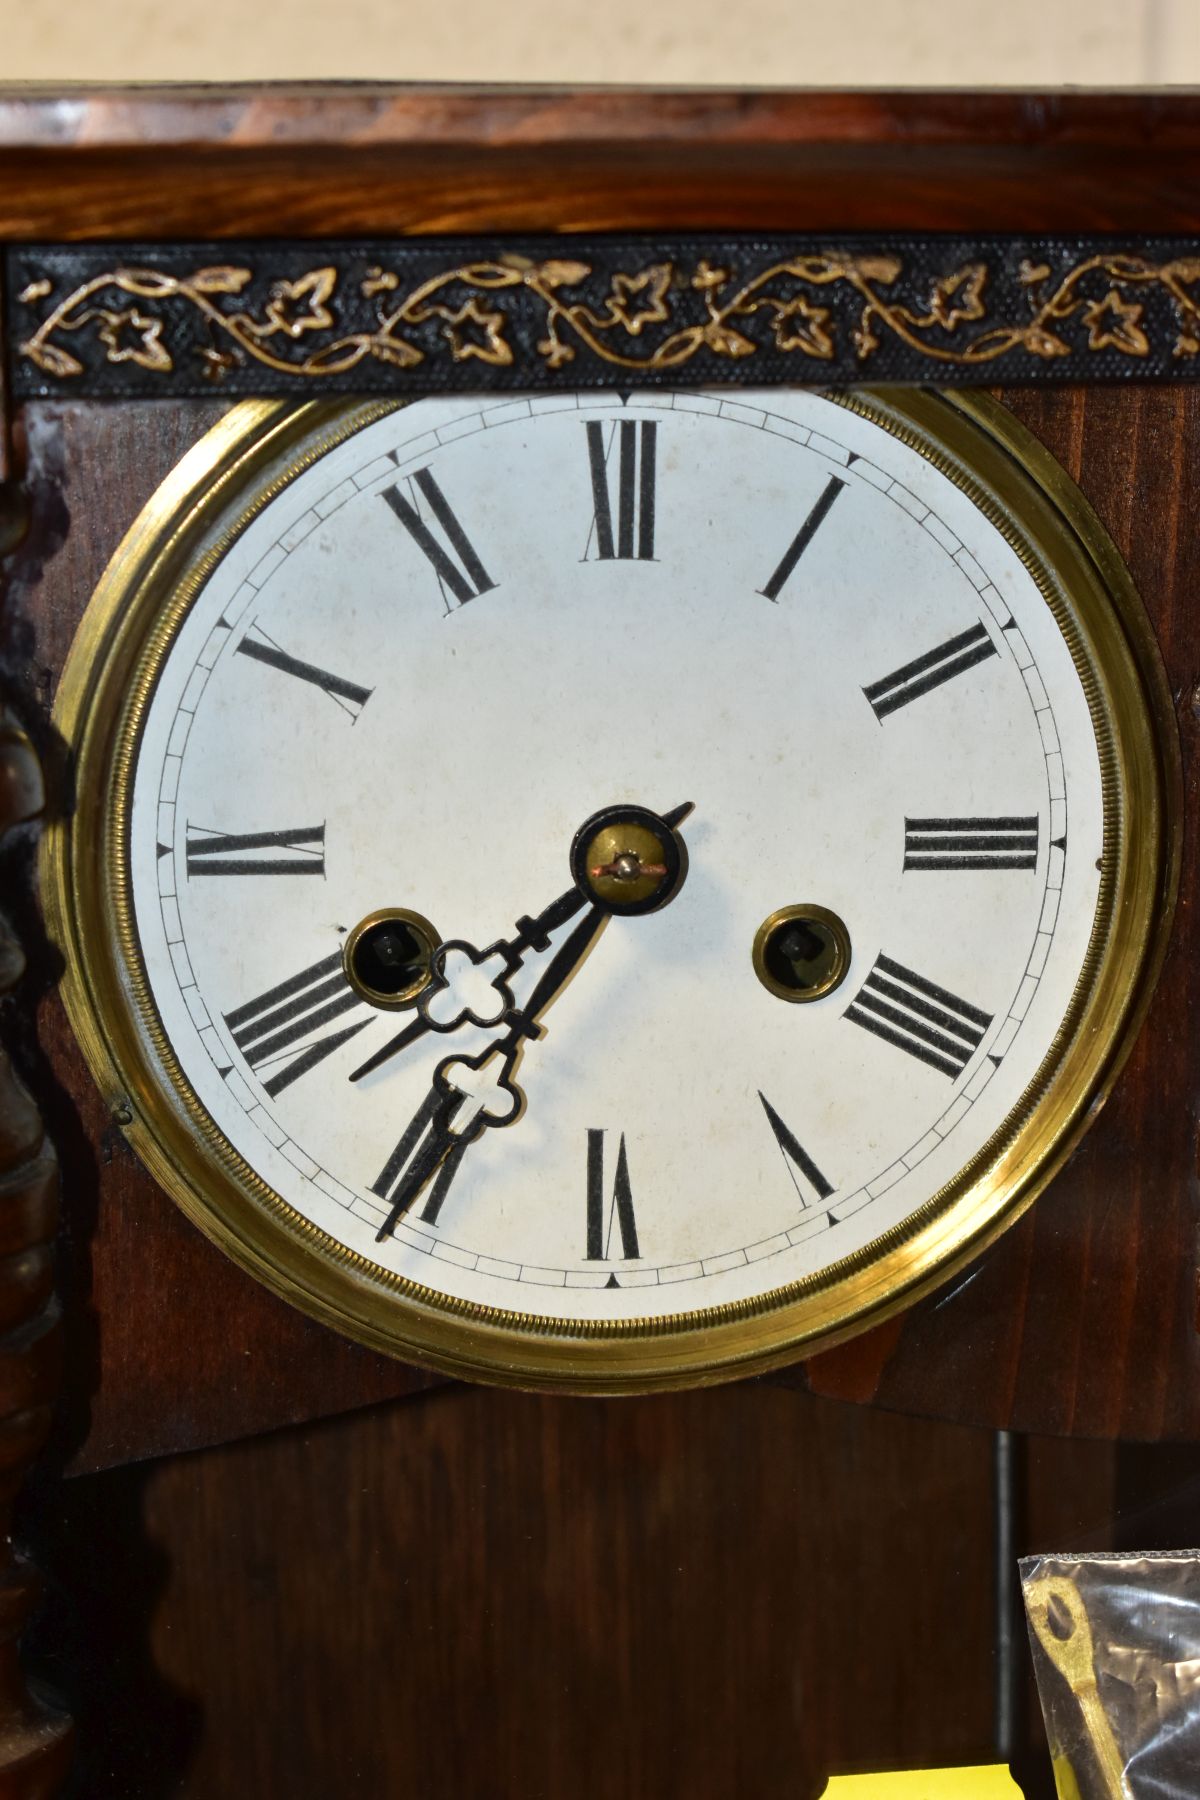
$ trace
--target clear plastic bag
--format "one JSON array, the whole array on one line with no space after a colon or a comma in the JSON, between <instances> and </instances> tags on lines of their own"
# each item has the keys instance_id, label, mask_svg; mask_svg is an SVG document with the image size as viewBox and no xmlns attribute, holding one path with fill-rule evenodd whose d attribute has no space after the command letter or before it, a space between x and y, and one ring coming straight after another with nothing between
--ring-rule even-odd
<instances>
[{"instance_id":1,"label":"clear plastic bag","mask_svg":"<svg viewBox=\"0 0 1200 1800\"><path fill-rule=\"evenodd\" d=\"M1060 1800L1196 1800L1200 1793L1200 1551L1180 1551L1138 1555L1040 1556L1021 1560L1020 1569L1038 1684Z\"/></svg>"}]
</instances>

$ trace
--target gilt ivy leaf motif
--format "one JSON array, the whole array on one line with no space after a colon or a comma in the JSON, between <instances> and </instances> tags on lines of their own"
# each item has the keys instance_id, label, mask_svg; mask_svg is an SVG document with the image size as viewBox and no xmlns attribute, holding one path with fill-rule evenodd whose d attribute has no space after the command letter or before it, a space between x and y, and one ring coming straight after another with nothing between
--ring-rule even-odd
<instances>
[{"instance_id":1,"label":"gilt ivy leaf motif","mask_svg":"<svg viewBox=\"0 0 1200 1800\"><path fill-rule=\"evenodd\" d=\"M178 291L178 281L174 276L154 269L136 268L127 268L120 271L115 278L115 283L123 292L140 298L159 299L170 297Z\"/></svg>"},{"instance_id":2,"label":"gilt ivy leaf motif","mask_svg":"<svg viewBox=\"0 0 1200 1800\"><path fill-rule=\"evenodd\" d=\"M670 263L651 265L633 277L619 272L614 274L608 305L609 318L632 336L638 336L646 325L668 321L671 313L665 299L673 277L673 267Z\"/></svg>"},{"instance_id":3,"label":"gilt ivy leaf motif","mask_svg":"<svg viewBox=\"0 0 1200 1800\"><path fill-rule=\"evenodd\" d=\"M390 336L375 336L370 341L369 347L372 357L389 365L404 369L411 368L424 360L421 352L405 340Z\"/></svg>"},{"instance_id":4,"label":"gilt ivy leaf motif","mask_svg":"<svg viewBox=\"0 0 1200 1800\"><path fill-rule=\"evenodd\" d=\"M239 293L252 278L252 271L247 268L227 265L202 268L189 277L189 284L194 291L204 294Z\"/></svg>"},{"instance_id":5,"label":"gilt ivy leaf motif","mask_svg":"<svg viewBox=\"0 0 1200 1800\"><path fill-rule=\"evenodd\" d=\"M548 287L554 287L579 284L591 273L590 265L577 261L562 259L551 259L538 265L534 271L539 282Z\"/></svg>"},{"instance_id":6,"label":"gilt ivy leaf motif","mask_svg":"<svg viewBox=\"0 0 1200 1800\"><path fill-rule=\"evenodd\" d=\"M1022 335L1021 340L1024 348L1038 356L1047 359L1070 355L1070 346L1059 337L1039 326L1030 326Z\"/></svg>"},{"instance_id":7,"label":"gilt ivy leaf motif","mask_svg":"<svg viewBox=\"0 0 1200 1800\"><path fill-rule=\"evenodd\" d=\"M472 296L456 312L440 306L431 309L445 321L443 331L450 344L455 362L475 358L495 366L507 366L513 362L513 353L504 335L504 316L500 312L483 309Z\"/></svg>"},{"instance_id":8,"label":"gilt ivy leaf motif","mask_svg":"<svg viewBox=\"0 0 1200 1800\"><path fill-rule=\"evenodd\" d=\"M219 350L212 347L202 347L199 352L202 359L205 378L215 383L219 383L241 363L242 359L237 352L226 350Z\"/></svg>"},{"instance_id":9,"label":"gilt ivy leaf motif","mask_svg":"<svg viewBox=\"0 0 1200 1800\"><path fill-rule=\"evenodd\" d=\"M719 321L712 321L703 328L703 340L706 346L718 355L738 359L755 353L756 347L752 341L726 324Z\"/></svg>"},{"instance_id":10,"label":"gilt ivy leaf motif","mask_svg":"<svg viewBox=\"0 0 1200 1800\"><path fill-rule=\"evenodd\" d=\"M598 264L564 253L535 257L510 251L439 263L396 249L383 264L224 263L213 246L189 269L183 253L157 250L153 266L92 259L90 271L65 293L25 256L12 304L43 312L18 354L46 378L88 387L102 362L127 366L100 387L137 386L132 367L163 377L182 364L184 380L253 382L252 365L270 372L265 391L286 391L285 383L316 382L374 365L401 372L453 361L551 374L579 364L590 381L599 366L664 380L698 353L738 362L781 354L828 364L845 380L886 345L910 375L1002 367L1020 353L1047 364L1116 352L1131 359L1200 358L1200 258L1181 243L1182 253L1158 262L1139 251L1081 246L1074 262L1039 241L1021 259L977 248L972 261L930 263L866 244L860 249L813 241L773 260L759 246L710 248L707 257L683 246L648 263L633 249L623 269L597 251ZM74 333L85 333L90 355L72 355ZM509 292L501 312L491 299L499 288Z\"/></svg>"},{"instance_id":11,"label":"gilt ivy leaf motif","mask_svg":"<svg viewBox=\"0 0 1200 1800\"><path fill-rule=\"evenodd\" d=\"M977 320L985 316L986 308L983 299L988 273L986 265L972 262L935 284L930 305L932 316L947 331L952 332L960 323Z\"/></svg>"},{"instance_id":12,"label":"gilt ivy leaf motif","mask_svg":"<svg viewBox=\"0 0 1200 1800\"><path fill-rule=\"evenodd\" d=\"M360 284L360 290L364 298L371 298L381 293L396 291L400 285L399 278L394 271L386 271L376 264L369 269Z\"/></svg>"},{"instance_id":13,"label":"gilt ivy leaf motif","mask_svg":"<svg viewBox=\"0 0 1200 1800\"><path fill-rule=\"evenodd\" d=\"M161 341L163 325L161 320L146 317L135 308L117 312L105 310L100 315L103 321L99 328L99 337L106 347L108 360L113 363L130 361L151 371L169 371L173 366L172 358Z\"/></svg>"},{"instance_id":14,"label":"gilt ivy leaf motif","mask_svg":"<svg viewBox=\"0 0 1200 1800\"><path fill-rule=\"evenodd\" d=\"M308 332L329 327L334 322L327 305L337 283L337 270L329 265L308 272L297 280L281 280L273 283L265 311L270 326L259 328L262 335L282 332L295 339Z\"/></svg>"},{"instance_id":15,"label":"gilt ivy leaf motif","mask_svg":"<svg viewBox=\"0 0 1200 1800\"><path fill-rule=\"evenodd\" d=\"M802 296L797 296L785 303L773 302L775 343L778 349L785 352L799 350L810 356L823 360L829 360L834 354L834 340L826 328L830 315L829 310L812 304Z\"/></svg>"},{"instance_id":16,"label":"gilt ivy leaf motif","mask_svg":"<svg viewBox=\"0 0 1200 1800\"><path fill-rule=\"evenodd\" d=\"M1140 325L1144 309L1141 304L1123 299L1114 287L1101 300L1093 302L1083 310L1082 318L1089 331L1088 348L1096 350L1112 347L1127 354L1142 356L1148 353L1150 343Z\"/></svg>"},{"instance_id":17,"label":"gilt ivy leaf motif","mask_svg":"<svg viewBox=\"0 0 1200 1800\"><path fill-rule=\"evenodd\" d=\"M84 365L70 353L43 338L39 340L32 340L21 345L21 353L46 373L59 378L75 377L83 373Z\"/></svg>"},{"instance_id":18,"label":"gilt ivy leaf motif","mask_svg":"<svg viewBox=\"0 0 1200 1800\"><path fill-rule=\"evenodd\" d=\"M868 280L889 284L897 280L901 273L903 265L898 258L891 256L865 256L854 259L853 265L854 272Z\"/></svg>"},{"instance_id":19,"label":"gilt ivy leaf motif","mask_svg":"<svg viewBox=\"0 0 1200 1800\"><path fill-rule=\"evenodd\" d=\"M691 279L691 286L702 292L712 292L724 286L730 280L730 270L713 266L706 260L702 259L698 264Z\"/></svg>"}]
</instances>

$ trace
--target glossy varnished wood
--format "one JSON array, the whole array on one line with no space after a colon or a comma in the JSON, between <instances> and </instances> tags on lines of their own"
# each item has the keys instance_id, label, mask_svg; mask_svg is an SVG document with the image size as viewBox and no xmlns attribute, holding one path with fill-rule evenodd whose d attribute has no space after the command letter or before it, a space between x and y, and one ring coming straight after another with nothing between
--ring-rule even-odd
<instances>
[{"instance_id":1,"label":"glossy varnished wood","mask_svg":"<svg viewBox=\"0 0 1200 1800\"><path fill-rule=\"evenodd\" d=\"M86 1071L54 990L59 965L30 904L25 922L34 989L42 996L30 1074L66 1168L67 1236L58 1276L66 1313L67 1383L56 1427L56 1456L87 1468L206 1443L363 1404L425 1385L425 1375L361 1349L310 1322L230 1265L179 1214L132 1155ZM65 405L31 409L26 424L32 527L24 545L8 566L5 614L6 661L14 687L30 697L29 723L47 770L53 808L69 806L70 770L46 718L55 681L84 605L125 529L168 470L224 408L196 403L122 409Z\"/></svg>"},{"instance_id":2,"label":"glossy varnished wood","mask_svg":"<svg viewBox=\"0 0 1200 1800\"><path fill-rule=\"evenodd\" d=\"M75 1480L41 1499L41 1554L68 1587L38 1635L80 1715L85 1792L96 1800L257 1794L316 1800L349 1791L367 1796L608 1800L814 1800L830 1771L988 1760L993 1745L992 1453L988 1434L898 1418L753 1384L706 1393L620 1402L554 1400L460 1389L164 1463ZM1036 1444L1022 1485L1018 1547L1107 1546L1115 1460L1110 1446ZM1030 1711L1030 1800L1053 1792L1036 1712Z\"/></svg>"},{"instance_id":3,"label":"glossy varnished wood","mask_svg":"<svg viewBox=\"0 0 1200 1800\"><path fill-rule=\"evenodd\" d=\"M1072 1160L1034 1210L957 1285L893 1324L792 1374L819 1392L967 1422L1104 1437L1200 1437L1200 1341L1195 1330L1196 1208L1193 1117L1200 1064L1200 970L1193 847L1188 836L1176 933L1151 1016L1112 1099ZM177 1214L134 1160L100 1102L52 993L53 963L45 958L41 1039L45 1099L68 1170L74 1417L64 1425L77 1469L207 1443L409 1390L423 1378L345 1343L279 1304L233 1267ZM1200 393L1179 388L1010 393L1007 401L1078 479L1128 559L1161 640L1182 729L1190 818L1196 804L1200 625L1192 603L1200 557L1200 492L1189 447L1200 433ZM101 404L31 405L27 415L36 522L9 601L24 683L48 705L77 620L108 555L162 475L220 409L185 402L108 408ZM44 747L52 769L59 751L47 733Z\"/></svg>"},{"instance_id":4,"label":"glossy varnished wood","mask_svg":"<svg viewBox=\"0 0 1200 1800\"><path fill-rule=\"evenodd\" d=\"M976 94L415 88L364 86L82 91L62 96L0 90L0 240L384 235L406 233L668 229L1192 231L1200 205L1200 95Z\"/></svg>"},{"instance_id":5,"label":"glossy varnished wood","mask_svg":"<svg viewBox=\"0 0 1200 1800\"><path fill-rule=\"evenodd\" d=\"M1197 1100L1200 1093L1200 954L1195 827L1200 797L1200 617L1195 604L1200 565L1200 395L1178 386L1140 392L1110 389L1009 393L1004 399L1077 480L1117 543L1139 587L1160 642L1178 718L1184 771L1182 879L1172 942L1154 1002L1126 1070L1097 1123L1043 1198L964 1280L881 1330L809 1364L806 1378L816 1391L1018 1429L1146 1439L1200 1437L1200 1351L1197 1256Z\"/></svg>"}]
</instances>

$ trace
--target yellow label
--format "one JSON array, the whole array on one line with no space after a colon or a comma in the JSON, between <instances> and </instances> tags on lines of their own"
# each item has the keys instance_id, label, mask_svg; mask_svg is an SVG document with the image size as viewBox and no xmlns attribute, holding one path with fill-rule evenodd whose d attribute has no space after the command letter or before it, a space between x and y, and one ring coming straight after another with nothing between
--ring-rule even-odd
<instances>
[{"instance_id":1,"label":"yellow label","mask_svg":"<svg viewBox=\"0 0 1200 1800\"><path fill-rule=\"evenodd\" d=\"M1012 1800L1022 1794L1005 1765L990 1766L833 1777L825 1790L825 1800Z\"/></svg>"}]
</instances>

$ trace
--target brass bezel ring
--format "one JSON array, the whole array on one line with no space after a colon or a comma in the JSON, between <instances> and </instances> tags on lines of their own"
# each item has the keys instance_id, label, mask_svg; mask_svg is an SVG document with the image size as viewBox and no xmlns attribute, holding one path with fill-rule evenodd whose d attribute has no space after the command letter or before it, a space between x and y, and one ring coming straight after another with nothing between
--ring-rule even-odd
<instances>
[{"instance_id":1,"label":"brass bezel ring","mask_svg":"<svg viewBox=\"0 0 1200 1800\"><path fill-rule=\"evenodd\" d=\"M1047 1056L1000 1129L943 1189L901 1225L817 1274L734 1304L662 1317L596 1322L544 1317L461 1302L390 1272L321 1231L273 1192L226 1141L191 1089L164 1034L140 961L129 883L129 803L142 724L162 661L201 583L256 513L305 466L387 412L393 404L246 402L235 407L187 454L151 499L117 550L82 620L59 688L54 723L75 756L77 811L48 823L40 867L49 935L64 956L63 1001L109 1107L129 1109L128 1142L189 1217L241 1265L286 1299L364 1344L459 1375L511 1385L596 1393L659 1389L731 1379L831 1345L905 1308L961 1269L1026 1209L1060 1168L1111 1088L1142 1022L1165 951L1179 878L1181 783L1178 737L1167 683L1149 621L1113 542L1065 471L998 403L978 393L874 390L831 397L888 429L954 481L1003 534L1035 577L1068 645L1090 706L1102 772L1104 861L1092 938L1073 998Z\"/></svg>"},{"instance_id":2,"label":"brass bezel ring","mask_svg":"<svg viewBox=\"0 0 1200 1800\"><path fill-rule=\"evenodd\" d=\"M756 975L764 987L775 996L789 1003L808 1004L826 996L840 986L850 968L851 942L847 928L839 915L818 904L804 902L790 904L771 913L758 928L753 941L751 956ZM766 964L766 950L771 937L780 925L797 918L816 920L828 928L834 941L835 960L827 979L806 990L790 989L775 979Z\"/></svg>"}]
</instances>

